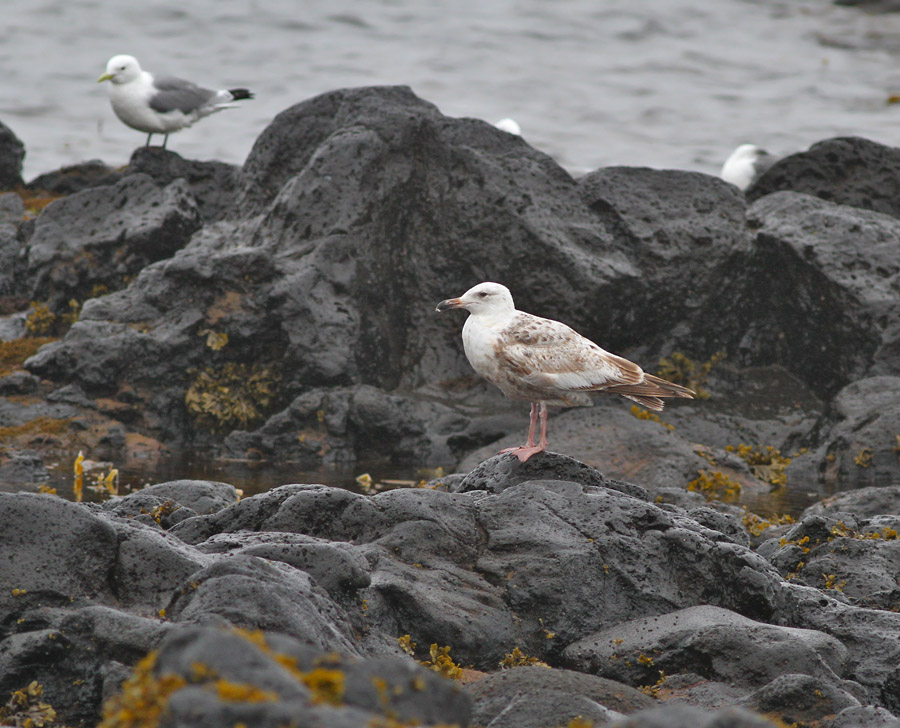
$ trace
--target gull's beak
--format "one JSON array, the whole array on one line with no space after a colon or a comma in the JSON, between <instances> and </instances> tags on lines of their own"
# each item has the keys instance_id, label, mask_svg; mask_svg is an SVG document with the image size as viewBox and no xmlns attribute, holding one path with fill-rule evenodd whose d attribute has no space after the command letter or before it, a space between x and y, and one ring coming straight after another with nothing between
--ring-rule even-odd
<instances>
[{"instance_id":1,"label":"gull's beak","mask_svg":"<svg viewBox=\"0 0 900 728\"><path fill-rule=\"evenodd\" d=\"M102 82L111 80L113 77L113 75L109 73L104 73L97 79L97 83L101 83Z\"/></svg>"},{"instance_id":2,"label":"gull's beak","mask_svg":"<svg viewBox=\"0 0 900 728\"><path fill-rule=\"evenodd\" d=\"M464 307L465 305L461 299L462 298L454 298L441 301L436 307L435 311L441 312L449 309L460 308Z\"/></svg>"}]
</instances>

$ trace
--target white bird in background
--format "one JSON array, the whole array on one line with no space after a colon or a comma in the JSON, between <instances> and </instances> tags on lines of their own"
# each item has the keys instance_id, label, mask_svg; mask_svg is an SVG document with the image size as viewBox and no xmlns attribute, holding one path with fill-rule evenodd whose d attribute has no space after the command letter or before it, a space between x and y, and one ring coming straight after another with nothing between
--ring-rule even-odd
<instances>
[{"instance_id":1,"label":"white bird in background","mask_svg":"<svg viewBox=\"0 0 900 728\"><path fill-rule=\"evenodd\" d=\"M503 450L516 455L523 464L533 455L546 450L547 405L587 406L592 403L590 392L607 392L621 395L653 410L662 410L665 397L692 398L694 393L689 389L645 373L638 365L604 350L563 323L516 310L510 291L504 285L483 281L459 297L440 301L436 311L463 308L469 312L462 334L465 353L475 371L497 387L508 397L532 402L528 440L524 446ZM540 442L535 444L535 429L539 416L541 424Z\"/></svg>"},{"instance_id":2,"label":"white bird in background","mask_svg":"<svg viewBox=\"0 0 900 728\"><path fill-rule=\"evenodd\" d=\"M495 127L503 131L519 136L521 136L521 130L519 125L513 118L504 118L495 123Z\"/></svg>"},{"instance_id":3,"label":"white bird in background","mask_svg":"<svg viewBox=\"0 0 900 728\"><path fill-rule=\"evenodd\" d=\"M105 73L98 78L98 82L110 81L110 99L113 110L119 119L129 127L148 133L146 146L149 146L153 134L165 134L163 148L165 148L169 134L189 126L202 118L220 110L233 107L235 101L254 98L248 89L210 90L179 78L167 77L156 78L151 74L142 70L137 60L130 55L116 55L108 61Z\"/></svg>"},{"instance_id":4,"label":"white bird in background","mask_svg":"<svg viewBox=\"0 0 900 728\"><path fill-rule=\"evenodd\" d=\"M753 144L742 144L736 148L724 163L720 175L723 180L732 184L744 191L777 161L777 158L765 150Z\"/></svg>"}]
</instances>

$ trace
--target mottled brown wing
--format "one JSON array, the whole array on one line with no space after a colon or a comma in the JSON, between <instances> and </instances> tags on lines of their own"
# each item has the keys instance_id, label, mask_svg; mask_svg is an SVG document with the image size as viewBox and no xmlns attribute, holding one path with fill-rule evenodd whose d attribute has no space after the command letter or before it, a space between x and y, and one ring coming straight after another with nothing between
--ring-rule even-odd
<instances>
[{"instance_id":1,"label":"mottled brown wing","mask_svg":"<svg viewBox=\"0 0 900 728\"><path fill-rule=\"evenodd\" d=\"M604 350L563 323L521 313L503 333L503 353L507 366L522 373L528 383L537 386L565 391L586 391L604 388L611 385L636 383L642 380L643 372L637 365Z\"/></svg>"}]
</instances>

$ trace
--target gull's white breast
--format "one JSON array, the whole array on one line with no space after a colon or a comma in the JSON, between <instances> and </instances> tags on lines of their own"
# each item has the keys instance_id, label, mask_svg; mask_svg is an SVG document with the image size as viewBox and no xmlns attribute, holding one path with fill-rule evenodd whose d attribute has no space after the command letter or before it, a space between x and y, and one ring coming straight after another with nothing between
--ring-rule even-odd
<instances>
[{"instance_id":1,"label":"gull's white breast","mask_svg":"<svg viewBox=\"0 0 900 728\"><path fill-rule=\"evenodd\" d=\"M187 115L177 110L161 114L153 110L149 105L149 101L154 93L152 75L143 71L138 78L128 83L110 85L110 99L112 108L119 119L128 126L142 132L153 133L170 133L191 125L197 118L195 114Z\"/></svg>"},{"instance_id":2,"label":"gull's white breast","mask_svg":"<svg viewBox=\"0 0 900 728\"><path fill-rule=\"evenodd\" d=\"M484 318L471 315L467 317L463 327L462 336L465 354L473 369L480 375L492 383L497 384L498 376L498 363L496 353L496 347L500 339L503 325L495 322L480 320Z\"/></svg>"}]
</instances>

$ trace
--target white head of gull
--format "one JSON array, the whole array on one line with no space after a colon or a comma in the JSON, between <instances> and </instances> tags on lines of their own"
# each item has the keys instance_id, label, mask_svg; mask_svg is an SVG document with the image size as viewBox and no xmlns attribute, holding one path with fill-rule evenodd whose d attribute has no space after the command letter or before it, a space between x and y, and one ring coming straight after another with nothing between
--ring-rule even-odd
<instances>
[{"instance_id":1,"label":"white head of gull","mask_svg":"<svg viewBox=\"0 0 900 728\"><path fill-rule=\"evenodd\" d=\"M524 446L503 450L515 455L523 463L536 454L546 450L547 405L586 406L592 404L590 393L605 392L618 394L653 410L661 410L666 397L691 398L694 393L689 389L646 373L636 364L610 353L561 322L539 317L516 309L509 289L498 283L482 282L460 296L442 301L436 306L438 312L461 307L469 312L462 334L464 349L470 363L477 373L496 386L509 398L530 401L531 407L528 440ZM540 418L540 441L535 445L535 430Z\"/></svg>"},{"instance_id":2,"label":"white head of gull","mask_svg":"<svg viewBox=\"0 0 900 728\"><path fill-rule=\"evenodd\" d=\"M494 126L501 130L514 135L521 136L521 127L514 119L506 117L496 122Z\"/></svg>"},{"instance_id":3,"label":"white head of gull","mask_svg":"<svg viewBox=\"0 0 900 728\"><path fill-rule=\"evenodd\" d=\"M740 144L732 153L725 162L719 176L725 181L733 184L744 191L777 161L776 157L765 150L753 144Z\"/></svg>"},{"instance_id":4,"label":"white head of gull","mask_svg":"<svg viewBox=\"0 0 900 728\"><path fill-rule=\"evenodd\" d=\"M169 133L188 127L200 119L213 113L234 106L234 101L253 98L253 94L247 89L214 90L203 88L191 82L172 77L155 77L141 68L136 58L129 55L116 55L108 61L105 73L98 78L98 82L110 81L110 101L116 116L129 127L148 133L146 145L149 146L153 134L165 134L162 147L166 146Z\"/></svg>"}]
</instances>

